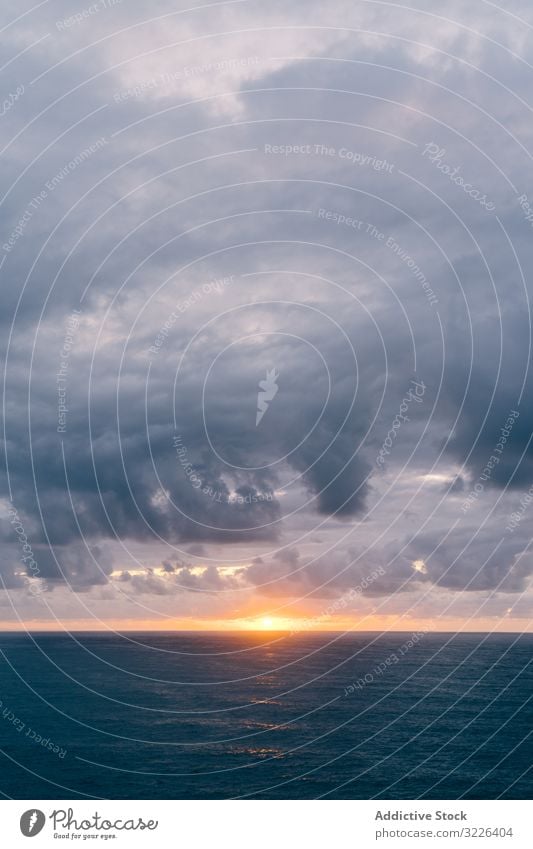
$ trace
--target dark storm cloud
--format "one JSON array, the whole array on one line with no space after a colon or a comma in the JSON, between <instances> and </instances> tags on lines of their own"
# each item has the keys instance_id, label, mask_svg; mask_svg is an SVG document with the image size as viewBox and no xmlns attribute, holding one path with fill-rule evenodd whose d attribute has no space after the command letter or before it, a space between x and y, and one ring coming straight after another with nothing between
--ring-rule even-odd
<instances>
[{"instance_id":1,"label":"dark storm cloud","mask_svg":"<svg viewBox=\"0 0 533 849\"><path fill-rule=\"evenodd\" d=\"M17 589L29 586L26 578L37 579L38 585L34 582L30 589L34 593L49 592L59 585L67 584L73 591L80 592L88 590L91 586L107 584L112 570L112 557L105 545L97 545L87 546L82 543L76 543L66 546L47 546L31 541L31 555L10 545L4 545L0 562L0 573L5 589Z\"/></svg>"},{"instance_id":2,"label":"dark storm cloud","mask_svg":"<svg viewBox=\"0 0 533 849\"><path fill-rule=\"evenodd\" d=\"M533 480L533 416L528 402L533 386L528 374L524 393L519 379L524 376L512 368L508 380L504 377L497 387L489 383L486 375L475 375L471 388L465 396L460 419L454 429L453 435L447 446L447 451L470 470L470 487L481 486L504 488L526 488ZM451 384L449 391L454 392Z\"/></svg>"},{"instance_id":3,"label":"dark storm cloud","mask_svg":"<svg viewBox=\"0 0 533 849\"><path fill-rule=\"evenodd\" d=\"M473 535L471 529L457 529L440 536L428 533L420 534L414 542L406 548L405 554L413 558L424 562L428 580L441 587L458 591L480 591L497 589L502 592L522 592L527 586L527 580L533 570L533 557L527 550L528 540L523 538L511 537L502 538L500 530L492 528L483 528L477 535Z\"/></svg>"},{"instance_id":4,"label":"dark storm cloud","mask_svg":"<svg viewBox=\"0 0 533 849\"><path fill-rule=\"evenodd\" d=\"M446 463L465 464L451 495L482 475L512 409L521 412L486 482L488 488L523 487L532 481L528 306L513 248L526 270L532 262L531 232L500 169L525 193L528 158L521 146L532 140L519 103L495 79L524 94L524 67L502 49L440 21L442 47L476 62L492 79L435 52L368 35L357 46L345 31L268 36L271 54L307 52L307 61L253 64L227 83L238 90L232 99L183 105L209 95L219 75L195 71L176 87L163 84L158 74L178 70L175 51L135 60L147 47L142 28L89 47L88 34L107 36L115 24L102 12L66 33L55 23L71 13L69 4L57 4L20 24L27 43L52 30L52 37L7 70L7 89L26 84L25 94L1 120L11 135L63 93L67 97L42 115L6 152L11 177L1 211L6 241L26 211L28 220L5 255L0 319L15 330L7 367L6 453L10 475L2 474L37 548L51 542L67 581L77 590L109 580L110 563L83 552L80 534L93 546L112 538L174 544L284 542L295 533L297 517L284 520L276 492L286 486L306 517L339 517L346 523L364 516L372 493L374 462L411 379L418 374L428 387L422 409L411 412L386 463L393 473L417 446L411 467L429 468L442 449ZM472 527L432 550L440 534L420 535L403 555L397 538L379 554L390 567L370 591L385 594L412 582L431 582L454 589L495 587L503 576L505 589L520 590L526 566L513 562L523 542L509 541L494 555L485 535L468 540ZM272 594L311 591L326 582L334 594L353 585L372 565L372 554L355 565L345 554L300 565L292 577L283 558L256 561L246 574L251 586L272 580ZM240 4L240 10L213 10L213 26L301 23L302 10ZM369 28L385 22L392 32L427 44L434 20L396 10L368 9L361 15ZM57 381L68 316L75 307L82 315L67 363L67 430L58 434ZM154 24L153 45L205 34L205 19L199 11L191 19ZM200 576L169 558L163 570L184 586L216 591L229 583L211 568ZM440 161L493 198L512 247L497 221L438 167ZM259 426L255 425L258 383L272 367L279 372L278 391ZM360 26L360 14L344 3L328 11L312 3L312 14L330 26ZM140 576L122 572L135 591L165 594L169 585L156 575ZM486 30L513 46L512 22L496 11ZM41 548L43 575L53 585L63 576L50 551ZM181 48L179 63L191 66L210 46ZM267 35L248 35L244 55L259 53ZM264 145L306 147L305 153L267 153ZM434 308L413 269L414 263L439 301ZM28 82L71 52L75 55L30 86ZM446 152L433 163L425 150L433 143ZM144 15L141 3L128 9L131 25ZM427 572L414 574L411 561L427 558ZM158 80L140 96L134 83ZM34 259L57 224L57 229L33 269ZM212 290L202 287L222 278L232 281ZM361 222L361 227L339 223L339 215ZM476 13L458 8L476 28ZM483 573L473 578L476 565L487 560ZM105 142L77 161L100 138ZM15 320L16 303L28 276Z\"/></svg>"},{"instance_id":5,"label":"dark storm cloud","mask_svg":"<svg viewBox=\"0 0 533 849\"><path fill-rule=\"evenodd\" d=\"M465 483L463 478L458 475L451 481L444 484L442 488L442 491L447 493L454 494L460 493L464 491L465 487Z\"/></svg>"},{"instance_id":6,"label":"dark storm cloud","mask_svg":"<svg viewBox=\"0 0 533 849\"><path fill-rule=\"evenodd\" d=\"M313 558L303 557L295 549L281 552L268 561L258 558L244 573L243 578L259 589L262 594L275 597L285 597L336 598L353 589L359 594L367 596L387 596L399 591L404 591L428 580L427 576L414 571L407 557L397 557L397 549L394 544L385 549L365 551L353 548L344 552L334 552Z\"/></svg>"},{"instance_id":7,"label":"dark storm cloud","mask_svg":"<svg viewBox=\"0 0 533 849\"><path fill-rule=\"evenodd\" d=\"M20 558L21 552L14 547L3 545L0 557L0 578L3 589L19 589L25 586L23 574L25 570Z\"/></svg>"},{"instance_id":8,"label":"dark storm cloud","mask_svg":"<svg viewBox=\"0 0 533 849\"><path fill-rule=\"evenodd\" d=\"M521 535L503 538L498 531L485 529L478 537L473 536L471 529L465 528L442 534L428 533L419 534L414 540L394 541L383 547L373 547L366 551L353 549L343 552L334 552L311 559L301 556L294 550L283 552L268 561L258 558L242 575L266 595L283 596L338 597L351 588L359 586L362 596L388 596L434 584L445 589L462 592L496 590L509 593L523 592L533 571L533 555L527 551L528 539Z\"/></svg>"}]
</instances>

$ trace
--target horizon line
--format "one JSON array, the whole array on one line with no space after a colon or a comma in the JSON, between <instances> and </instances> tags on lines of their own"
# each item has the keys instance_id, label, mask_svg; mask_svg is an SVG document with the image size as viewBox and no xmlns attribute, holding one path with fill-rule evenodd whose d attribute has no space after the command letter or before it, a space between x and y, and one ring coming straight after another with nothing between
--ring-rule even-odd
<instances>
[{"instance_id":1,"label":"horizon line","mask_svg":"<svg viewBox=\"0 0 533 849\"><path fill-rule=\"evenodd\" d=\"M203 629L161 629L157 628L147 629L138 628L108 629L103 628L95 629L80 628L62 629L37 628L26 628L0 629L0 634L24 634L39 633L62 634L80 633L107 634L133 633L154 634L240 634L253 633L269 635L279 634L286 634L292 636L322 634L352 635L377 634L384 635L409 633L417 628L386 630L375 630L375 629L355 631L325 629L305 630L246 628L224 629L207 628ZM455 634L513 635L517 634L533 635L533 631L527 630L511 630L507 631L491 630L466 630L445 629L441 630L429 630L425 632L426 635Z\"/></svg>"}]
</instances>

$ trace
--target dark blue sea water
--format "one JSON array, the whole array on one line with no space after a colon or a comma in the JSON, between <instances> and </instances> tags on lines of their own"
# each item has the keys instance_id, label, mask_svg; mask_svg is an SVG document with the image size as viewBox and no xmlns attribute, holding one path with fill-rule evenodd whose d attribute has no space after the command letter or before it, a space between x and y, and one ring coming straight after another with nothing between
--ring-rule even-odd
<instances>
[{"instance_id":1,"label":"dark blue sea water","mask_svg":"<svg viewBox=\"0 0 533 849\"><path fill-rule=\"evenodd\" d=\"M427 634L402 652L410 634L313 635L182 633L74 634L13 635L0 633L0 792L12 798L136 798L223 799L236 797L289 799L450 798L532 798L532 635L465 635ZM359 678L365 683L344 693Z\"/></svg>"}]
</instances>

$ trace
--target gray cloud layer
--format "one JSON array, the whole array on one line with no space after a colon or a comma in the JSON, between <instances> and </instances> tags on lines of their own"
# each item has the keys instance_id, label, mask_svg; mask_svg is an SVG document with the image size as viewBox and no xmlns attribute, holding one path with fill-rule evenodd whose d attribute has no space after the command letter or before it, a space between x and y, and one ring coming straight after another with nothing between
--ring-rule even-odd
<instances>
[{"instance_id":1,"label":"gray cloud layer","mask_svg":"<svg viewBox=\"0 0 533 849\"><path fill-rule=\"evenodd\" d=\"M506 517L533 480L529 292L533 242L524 197L531 198L530 50L519 23L504 11L451 4L443 21L438 10L396 10L339 2L332 7L235 4L184 15L163 5L150 22L141 3L105 10L65 26L73 11L67 2L35 11L9 30L5 91L25 90L2 115L8 167L2 180L2 357L6 367L3 493L12 498L50 588L65 580L77 591L115 579L107 544L166 546L170 565L191 542L208 546L211 563L201 578L187 566L138 574L123 568L118 579L139 594L166 594L168 586L213 590L269 584L271 596L342 592L378 561L388 569L371 594L387 594L425 584L456 590L523 592L530 569L526 514L514 535L505 531ZM6 586L21 587L22 569L11 524L4 518L0 531L5 548L0 567ZM259 426L255 426L258 384L272 368L279 374L278 389ZM410 402L399 427L393 426L413 379L427 387L422 402ZM288 577L276 547L301 549L298 572ZM238 578L223 578L215 566L225 559L245 561ZM491 469L486 471L511 412L518 413ZM375 460L388 437L390 443L384 471ZM479 482L482 486L467 511L460 506ZM18 51L48 34L48 38L16 60ZM397 518L412 511L414 523L397 528ZM512 12L528 17L528 4L514 2ZM15 16L18 4L6 3L5 20ZM353 566L348 546L359 552Z\"/></svg>"}]
</instances>

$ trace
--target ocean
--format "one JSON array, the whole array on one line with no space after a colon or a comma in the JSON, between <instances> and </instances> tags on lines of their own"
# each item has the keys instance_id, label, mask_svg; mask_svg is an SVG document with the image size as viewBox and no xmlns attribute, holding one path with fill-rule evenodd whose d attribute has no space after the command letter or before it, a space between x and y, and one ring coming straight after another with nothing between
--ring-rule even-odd
<instances>
[{"instance_id":1,"label":"ocean","mask_svg":"<svg viewBox=\"0 0 533 849\"><path fill-rule=\"evenodd\" d=\"M73 633L0 634L0 791L4 797L19 799L233 799L455 799L532 798L532 635L407 633L310 634L252 633L128 633Z\"/></svg>"}]
</instances>

